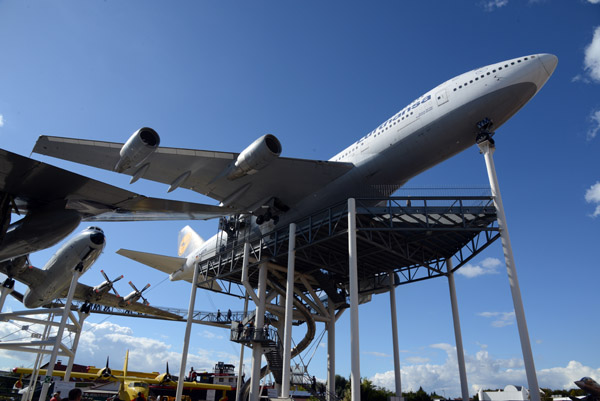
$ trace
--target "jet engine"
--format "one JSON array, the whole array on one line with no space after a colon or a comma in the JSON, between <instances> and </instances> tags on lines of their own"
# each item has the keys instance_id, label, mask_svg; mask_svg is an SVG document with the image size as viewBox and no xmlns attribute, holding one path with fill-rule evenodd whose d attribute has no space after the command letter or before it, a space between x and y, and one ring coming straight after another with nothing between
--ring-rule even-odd
<instances>
[{"instance_id":1,"label":"jet engine","mask_svg":"<svg viewBox=\"0 0 600 401\"><path fill-rule=\"evenodd\" d=\"M131 168L140 166L158 147L160 142L160 138L156 131L151 128L143 127L136 131L123 146L120 151L120 158L114 168L115 171L121 173Z\"/></svg>"},{"instance_id":2,"label":"jet engine","mask_svg":"<svg viewBox=\"0 0 600 401\"><path fill-rule=\"evenodd\" d=\"M280 156L282 149L280 142L274 135L266 134L256 140L239 154L234 164L230 165L226 174L227 179L232 180L242 177L246 175L253 174L265 167L275 159Z\"/></svg>"}]
</instances>

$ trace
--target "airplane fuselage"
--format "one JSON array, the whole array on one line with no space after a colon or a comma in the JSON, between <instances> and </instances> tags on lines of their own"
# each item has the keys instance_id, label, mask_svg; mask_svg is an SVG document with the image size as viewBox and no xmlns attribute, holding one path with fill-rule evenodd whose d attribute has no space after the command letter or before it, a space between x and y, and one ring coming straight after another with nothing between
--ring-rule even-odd
<instances>
[{"instance_id":1,"label":"airplane fuselage","mask_svg":"<svg viewBox=\"0 0 600 401\"><path fill-rule=\"evenodd\" d=\"M530 100L541 89L553 72L557 63L557 58L549 54L539 54L512 59L475 69L450 79L419 97L373 130L331 158L330 161L352 163L355 167L320 190L290 206L289 211L280 214L278 225L287 224L321 209L325 206L341 202L349 198L377 194L383 197L388 196L415 176L474 145L478 132L477 123L487 118L492 120L494 130L501 126ZM188 256L183 268L171 274L171 280L192 280L193 265L199 260L213 255L219 243L227 237L227 233L220 231ZM271 231L276 225L272 220L259 226L253 217L253 229L265 232Z\"/></svg>"},{"instance_id":2,"label":"airplane fuselage","mask_svg":"<svg viewBox=\"0 0 600 401\"><path fill-rule=\"evenodd\" d=\"M79 269L83 273L89 269L103 251L105 244L105 237L103 231L96 227L90 227L69 240L51 257L42 270L45 274L46 280L42 283L29 287L24 296L23 302L26 307L31 308L39 307L55 299L60 297L69 286L74 275L75 269Z\"/></svg>"}]
</instances>

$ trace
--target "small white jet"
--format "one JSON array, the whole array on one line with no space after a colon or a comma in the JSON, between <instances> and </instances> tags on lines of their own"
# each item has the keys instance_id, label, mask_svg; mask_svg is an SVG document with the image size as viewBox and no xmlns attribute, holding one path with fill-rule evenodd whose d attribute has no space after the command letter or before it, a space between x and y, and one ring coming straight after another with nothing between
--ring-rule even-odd
<instances>
[{"instance_id":1,"label":"small white jet","mask_svg":"<svg viewBox=\"0 0 600 401\"><path fill-rule=\"evenodd\" d=\"M294 221L322 208L365 193L388 196L413 177L475 144L479 135L492 135L491 127L500 127L538 93L555 70L558 58L550 54L535 54L507 60L475 69L450 79L419 97L370 132L326 161L279 157L282 149L280 141L271 134L261 136L240 153L233 153L159 147L159 135L151 128L143 128L135 132L125 144L45 136L39 138L34 148L34 152L130 175L132 183L143 178L168 184L168 192L180 187L190 189L218 200L225 216L246 213L253 215L251 225L264 232L272 229L274 224ZM187 226L180 233L178 258L121 250L120 253L170 274L171 280L192 280L193 265L198 259L215 252L217 239L228 236L225 230L205 242Z\"/></svg>"}]
</instances>

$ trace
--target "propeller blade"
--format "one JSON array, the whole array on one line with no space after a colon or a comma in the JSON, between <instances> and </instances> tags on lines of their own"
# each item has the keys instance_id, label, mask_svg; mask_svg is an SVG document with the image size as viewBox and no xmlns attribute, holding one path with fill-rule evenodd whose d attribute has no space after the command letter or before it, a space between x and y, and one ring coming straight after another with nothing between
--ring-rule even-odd
<instances>
[{"instance_id":1,"label":"propeller blade","mask_svg":"<svg viewBox=\"0 0 600 401\"><path fill-rule=\"evenodd\" d=\"M110 282L110 280L103 270L100 271L103 276L107 282Z\"/></svg>"},{"instance_id":2,"label":"propeller blade","mask_svg":"<svg viewBox=\"0 0 600 401\"><path fill-rule=\"evenodd\" d=\"M141 293L148 289L148 288L151 286L149 282L140 292Z\"/></svg>"},{"instance_id":3,"label":"propeller blade","mask_svg":"<svg viewBox=\"0 0 600 401\"><path fill-rule=\"evenodd\" d=\"M129 281L129 285L135 290L133 291L139 292L139 291L131 281Z\"/></svg>"},{"instance_id":4,"label":"propeller blade","mask_svg":"<svg viewBox=\"0 0 600 401\"><path fill-rule=\"evenodd\" d=\"M122 275L114 279L111 283L111 284L116 282L122 279L123 278L125 277Z\"/></svg>"}]
</instances>

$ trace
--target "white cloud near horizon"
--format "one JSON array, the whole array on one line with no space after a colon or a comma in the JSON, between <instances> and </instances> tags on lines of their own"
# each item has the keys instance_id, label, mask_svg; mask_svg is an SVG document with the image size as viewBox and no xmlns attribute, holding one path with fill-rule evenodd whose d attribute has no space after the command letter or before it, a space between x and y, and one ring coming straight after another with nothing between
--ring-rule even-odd
<instances>
[{"instance_id":1,"label":"white cloud near horizon","mask_svg":"<svg viewBox=\"0 0 600 401\"><path fill-rule=\"evenodd\" d=\"M483 6L486 11L491 12L495 10L505 6L508 4L508 0L489 0L485 2L484 2Z\"/></svg>"},{"instance_id":2,"label":"white cloud near horizon","mask_svg":"<svg viewBox=\"0 0 600 401\"><path fill-rule=\"evenodd\" d=\"M594 4L600 4L600 0L588 0L589 3Z\"/></svg>"},{"instance_id":3,"label":"white cloud near horizon","mask_svg":"<svg viewBox=\"0 0 600 401\"><path fill-rule=\"evenodd\" d=\"M494 318L491 325L498 328L507 326L515 323L515 311L511 312L484 312L478 313L478 315L487 318Z\"/></svg>"},{"instance_id":4,"label":"white cloud near horizon","mask_svg":"<svg viewBox=\"0 0 600 401\"><path fill-rule=\"evenodd\" d=\"M482 261L477 265L467 264L458 269L456 273L468 278L472 278L477 277L482 275L493 274L498 274L498 268L502 263L498 258L494 258L488 257Z\"/></svg>"},{"instance_id":5,"label":"white cloud near horizon","mask_svg":"<svg viewBox=\"0 0 600 401\"><path fill-rule=\"evenodd\" d=\"M4 118L4 117L1 113L0 116L0 128L4 126L5 123Z\"/></svg>"},{"instance_id":6,"label":"white cloud near horizon","mask_svg":"<svg viewBox=\"0 0 600 401\"><path fill-rule=\"evenodd\" d=\"M585 199L587 203L596 204L596 207L594 212L591 216L595 218L600 215L600 181L593 185L587 190L585 195Z\"/></svg>"},{"instance_id":7,"label":"white cloud near horizon","mask_svg":"<svg viewBox=\"0 0 600 401\"><path fill-rule=\"evenodd\" d=\"M391 357L391 355L385 353L373 351L364 351L363 354L379 357Z\"/></svg>"},{"instance_id":8,"label":"white cloud near horizon","mask_svg":"<svg viewBox=\"0 0 600 401\"><path fill-rule=\"evenodd\" d=\"M445 393L446 397L457 397L461 395L456 352L456 348L449 344L435 344L430 347L446 351L446 361L442 364L433 364L425 363L402 366L401 380L403 391L416 391L421 385L427 393L435 391L439 394ZM465 354L465 360L470 394L474 395L480 388L504 388L507 384L526 385L527 381L521 358L495 359L486 349L482 349L474 355ZM576 361L571 361L564 367L558 367L538 370L537 374L540 387L556 389L560 388L564 389L575 388L574 381L586 376L600 377L600 368L587 367ZM393 391L395 383L393 370L373 375L370 379L376 385Z\"/></svg>"}]
</instances>

